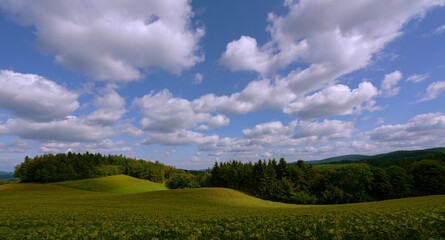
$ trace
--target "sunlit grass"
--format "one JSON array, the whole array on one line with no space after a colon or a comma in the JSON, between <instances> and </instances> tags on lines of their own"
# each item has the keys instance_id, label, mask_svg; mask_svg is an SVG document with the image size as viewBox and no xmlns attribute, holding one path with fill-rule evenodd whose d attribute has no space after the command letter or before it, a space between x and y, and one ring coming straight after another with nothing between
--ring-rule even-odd
<instances>
[{"instance_id":1,"label":"sunlit grass","mask_svg":"<svg viewBox=\"0 0 445 240\"><path fill-rule=\"evenodd\" d=\"M61 182L55 183L55 185L78 189L92 191L97 191L113 193L135 193L153 191L167 190L164 184L151 182L146 180L139 179L125 175L117 175L113 176L110 176L98 178L80 180L70 181Z\"/></svg>"},{"instance_id":2,"label":"sunlit grass","mask_svg":"<svg viewBox=\"0 0 445 240\"><path fill-rule=\"evenodd\" d=\"M132 194L112 194L74 189L48 184L11 184L0 186L0 239L45 239L53 237L57 239L96 239L151 239L155 237L161 239L209 239L216 237L223 239L407 239L438 239L445 238L445 195L431 196L342 205L295 205L266 201L230 189L220 188L207 188L148 192Z\"/></svg>"}]
</instances>

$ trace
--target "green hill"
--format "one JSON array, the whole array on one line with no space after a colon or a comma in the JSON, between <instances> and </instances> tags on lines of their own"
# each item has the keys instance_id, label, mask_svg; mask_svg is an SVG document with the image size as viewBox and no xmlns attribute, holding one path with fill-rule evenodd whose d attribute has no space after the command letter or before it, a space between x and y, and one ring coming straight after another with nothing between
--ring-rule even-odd
<instances>
[{"instance_id":1,"label":"green hill","mask_svg":"<svg viewBox=\"0 0 445 240\"><path fill-rule=\"evenodd\" d=\"M445 153L445 148L433 148L429 149L418 150L406 151L398 151L380 154L371 156L361 155L347 155L328 158L321 160L304 161L308 163L315 165L322 164L334 164L341 163L360 162L364 162L372 165L379 166L392 163L398 161L405 159L409 160L416 159L426 158L432 155L441 153ZM295 162L291 164L296 164Z\"/></svg>"},{"instance_id":2,"label":"green hill","mask_svg":"<svg viewBox=\"0 0 445 240\"><path fill-rule=\"evenodd\" d=\"M146 180L139 179L125 175L116 175L114 176L110 176L98 178L79 180L67 181L55 183L53 184L55 185L72 188L83 190L104 192L115 193L136 193L143 192L156 191L167 190L164 184L151 182Z\"/></svg>"},{"instance_id":3,"label":"green hill","mask_svg":"<svg viewBox=\"0 0 445 240\"><path fill-rule=\"evenodd\" d=\"M2 239L151 239L209 239L213 238L224 239L443 239L445 235L445 195L430 196L354 204L334 205L296 205L265 201L230 189L220 188L206 188L149 192L131 194L108 194L101 192L86 191L49 184L15 183L0 186L0 235Z\"/></svg>"}]
</instances>

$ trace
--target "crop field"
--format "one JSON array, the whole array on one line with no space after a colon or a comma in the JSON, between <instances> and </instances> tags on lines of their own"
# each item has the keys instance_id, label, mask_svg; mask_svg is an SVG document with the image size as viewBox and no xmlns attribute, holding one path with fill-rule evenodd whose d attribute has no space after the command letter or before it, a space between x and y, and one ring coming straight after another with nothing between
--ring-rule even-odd
<instances>
[{"instance_id":1,"label":"crop field","mask_svg":"<svg viewBox=\"0 0 445 240\"><path fill-rule=\"evenodd\" d=\"M83 190L104 192L115 193L136 193L143 192L156 191L167 190L164 184L151 182L146 180L139 179L125 175L117 175L113 176L110 176L98 178L80 180L60 182L53 184L55 185L77 189Z\"/></svg>"},{"instance_id":2,"label":"crop field","mask_svg":"<svg viewBox=\"0 0 445 240\"><path fill-rule=\"evenodd\" d=\"M118 194L88 191L48 184L8 184L0 186L0 239L223 239L441 239L445 238L445 195L410 198L364 203L340 205L292 205L261 200L233 190L222 188L206 188L147 192L132 194Z\"/></svg>"}]
</instances>

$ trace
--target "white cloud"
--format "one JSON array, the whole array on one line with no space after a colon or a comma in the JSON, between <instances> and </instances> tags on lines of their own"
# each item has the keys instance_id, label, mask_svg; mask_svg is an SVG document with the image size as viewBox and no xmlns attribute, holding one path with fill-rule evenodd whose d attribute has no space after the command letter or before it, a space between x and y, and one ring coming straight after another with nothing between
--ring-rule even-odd
<instances>
[{"instance_id":1,"label":"white cloud","mask_svg":"<svg viewBox=\"0 0 445 240\"><path fill-rule=\"evenodd\" d=\"M224 112L234 114L241 114L266 108L282 109L286 112L293 112L306 106L305 102L312 96L304 97L308 93L326 88L312 97L320 97L334 89L330 86L339 77L367 66L371 61L374 55L378 53L390 42L402 34L401 29L413 18L422 17L427 10L443 3L435 1L384 1L380 2L370 1L350 1L346 0L333 2L304 0L295 2L287 1L284 5L289 8L289 12L284 16L268 15L270 24L267 29L271 35L271 40L262 46L258 46L256 39L248 36L242 36L237 40L228 43L226 50L222 55L221 62L233 71L246 70L256 71L265 76L294 62L308 65L308 68L292 70L286 77L277 77L272 81L266 79L251 82L243 91L227 96L216 97L212 94L206 95L193 102L206 110L215 109ZM360 97L355 95L357 102L349 103L348 99L332 108L322 104L318 107L326 107L327 115L341 115L350 114L361 109L375 109L374 102L371 98L376 95L372 86L372 91L362 93L365 100L359 101ZM387 95L395 95L399 90L394 81L386 81L392 88L387 90ZM351 91L341 85L342 91ZM323 113L313 115L320 118ZM361 108L362 103L366 106Z\"/></svg>"},{"instance_id":2,"label":"white cloud","mask_svg":"<svg viewBox=\"0 0 445 240\"><path fill-rule=\"evenodd\" d=\"M368 102L378 94L378 89L368 82L363 82L359 84L358 88L351 90L347 85L334 85L312 95L307 96L300 100L295 101L284 108L284 113L289 113L296 112L299 117L305 119L320 118L318 117L337 115L345 115L354 113L362 110L362 104Z\"/></svg>"},{"instance_id":3,"label":"white cloud","mask_svg":"<svg viewBox=\"0 0 445 240\"><path fill-rule=\"evenodd\" d=\"M203 134L186 130L179 130L174 132L152 132L148 133L144 140L139 144L145 145L149 145L158 144L170 146L186 146L198 143L199 139L203 138Z\"/></svg>"},{"instance_id":4,"label":"white cloud","mask_svg":"<svg viewBox=\"0 0 445 240\"><path fill-rule=\"evenodd\" d=\"M15 116L36 121L46 121L64 118L79 107L79 103L77 101L78 95L65 89L65 88L55 83L40 76L32 74L22 74L7 70L2 70L0 73L0 106L12 112Z\"/></svg>"},{"instance_id":5,"label":"white cloud","mask_svg":"<svg viewBox=\"0 0 445 240\"><path fill-rule=\"evenodd\" d=\"M394 96L398 94L400 90L400 88L396 86L398 82L402 77L402 73L399 71L395 71L391 73L385 75L384 79L382 82L381 87L386 97L390 97Z\"/></svg>"},{"instance_id":6,"label":"white cloud","mask_svg":"<svg viewBox=\"0 0 445 240\"><path fill-rule=\"evenodd\" d=\"M125 100L118 93L112 90L103 96L96 97L95 104L98 109L90 114L86 117L90 122L101 124L110 124L120 119L124 114L126 112L125 107Z\"/></svg>"},{"instance_id":7,"label":"white cloud","mask_svg":"<svg viewBox=\"0 0 445 240\"><path fill-rule=\"evenodd\" d=\"M84 141L89 142L97 142L109 137L124 134L127 136L136 137L141 136L141 130L137 129L132 125L124 122L120 122L112 126L108 126L94 125L90 124L84 119L72 116L70 116L65 119L46 122L37 122L20 119L10 119L4 124L0 126L0 136L16 135L20 137L29 139L53 141L72 142Z\"/></svg>"},{"instance_id":8,"label":"white cloud","mask_svg":"<svg viewBox=\"0 0 445 240\"><path fill-rule=\"evenodd\" d=\"M200 73L196 73L195 76L195 78L192 84L194 85L198 85L201 84L203 79L203 75Z\"/></svg>"},{"instance_id":9,"label":"white cloud","mask_svg":"<svg viewBox=\"0 0 445 240\"><path fill-rule=\"evenodd\" d=\"M389 42L401 34L400 30L404 24L416 16L421 16L428 8L442 3L435 1L418 1L414 0L406 1L354 1L346 0L333 2L329 1L318 1L304 0L295 2L287 1L284 5L290 9L286 16L276 16L271 12L268 19L270 23L268 27L272 40L263 46L257 46L256 40L247 36L243 36L239 39L229 43L221 59L222 63L234 70L253 70L262 73L282 68L293 62L308 62L314 64L323 65L333 72L335 68L341 68L340 72L349 72L367 66L373 54L379 51Z\"/></svg>"},{"instance_id":10,"label":"white cloud","mask_svg":"<svg viewBox=\"0 0 445 240\"><path fill-rule=\"evenodd\" d=\"M83 120L76 117L69 117L68 119L46 122L35 122L19 119L9 119L4 125L0 125L0 135L16 135L23 138L43 140L72 141L97 141L107 137L113 135L112 129L108 127L100 127L93 125L87 125Z\"/></svg>"},{"instance_id":11,"label":"white cloud","mask_svg":"<svg viewBox=\"0 0 445 240\"><path fill-rule=\"evenodd\" d=\"M228 125L230 121L227 117L220 114L213 115L206 112L199 112L195 110L190 101L180 98L174 98L168 90L164 90L155 94L153 92L141 98L136 98L133 102L133 104L139 107L143 116L140 122L142 130L157 132L174 132L183 129L195 128L198 123L206 123L197 128L204 130L215 128Z\"/></svg>"},{"instance_id":12,"label":"white cloud","mask_svg":"<svg viewBox=\"0 0 445 240\"><path fill-rule=\"evenodd\" d=\"M421 148L443 146L445 143L445 116L441 113L435 113L421 114L414 117L404 124L384 125L373 130L363 134L364 138L372 141L377 144L387 145L393 147L402 147Z\"/></svg>"},{"instance_id":13,"label":"white cloud","mask_svg":"<svg viewBox=\"0 0 445 240\"><path fill-rule=\"evenodd\" d=\"M151 67L159 67L173 72L178 73L193 66L204 58L199 51L198 43L204 32L203 28L194 29L191 23L192 12L190 1L184 0L145 1L141 0L133 1L56 1L45 0L43 1L7 0L0 3L0 7L17 22L26 26L34 26L38 45L42 49L55 55L56 62L69 69L82 72L99 80L129 81L141 78L142 74L139 70Z\"/></svg>"},{"instance_id":14,"label":"white cloud","mask_svg":"<svg viewBox=\"0 0 445 240\"><path fill-rule=\"evenodd\" d=\"M348 138L352 137L352 134L355 130L353 122L348 122L337 120L328 120L326 119L321 122L312 122L302 121L298 123L298 132L292 137L298 139L302 138L315 137L321 140L328 140L335 139Z\"/></svg>"},{"instance_id":15,"label":"white cloud","mask_svg":"<svg viewBox=\"0 0 445 240\"><path fill-rule=\"evenodd\" d=\"M438 97L441 93L445 91L445 81L441 81L437 82L434 82L429 85L427 89L427 92L424 98L420 99L418 102L426 101L434 99Z\"/></svg>"},{"instance_id":16,"label":"white cloud","mask_svg":"<svg viewBox=\"0 0 445 240\"><path fill-rule=\"evenodd\" d=\"M279 121L272 121L274 122L270 122L256 125L253 129L243 129L243 134L245 138L255 138L262 137L268 135L273 135L292 131L295 127L297 122L295 121L291 122L288 126L283 126L281 122Z\"/></svg>"},{"instance_id":17,"label":"white cloud","mask_svg":"<svg viewBox=\"0 0 445 240\"><path fill-rule=\"evenodd\" d=\"M40 148L40 151L45 153L76 152L80 153L81 152L97 153L106 154L127 152L131 152L134 150L130 147L124 145L126 144L122 141L113 142L113 141L109 139L105 139L101 141L96 143L88 144L80 142L69 143L53 142L44 142Z\"/></svg>"},{"instance_id":18,"label":"white cloud","mask_svg":"<svg viewBox=\"0 0 445 240\"><path fill-rule=\"evenodd\" d=\"M13 153L22 153L31 148L31 147L26 141L19 138L16 138L11 140L7 143L0 143L0 152L6 153L4 152Z\"/></svg>"},{"instance_id":19,"label":"white cloud","mask_svg":"<svg viewBox=\"0 0 445 240\"><path fill-rule=\"evenodd\" d=\"M216 96L213 94L208 94L192 101L193 108L200 112L215 111L219 111L231 114L243 114L267 108L279 109L286 104L295 98L295 95L287 90L285 85L270 84L270 80L266 79L256 81L251 81L243 91L231 94L230 96L222 95L224 96Z\"/></svg>"},{"instance_id":20,"label":"white cloud","mask_svg":"<svg viewBox=\"0 0 445 240\"><path fill-rule=\"evenodd\" d=\"M410 76L405 80L408 81L416 83L424 81L424 80L429 78L430 76L430 74L428 73L424 74L414 74Z\"/></svg>"}]
</instances>

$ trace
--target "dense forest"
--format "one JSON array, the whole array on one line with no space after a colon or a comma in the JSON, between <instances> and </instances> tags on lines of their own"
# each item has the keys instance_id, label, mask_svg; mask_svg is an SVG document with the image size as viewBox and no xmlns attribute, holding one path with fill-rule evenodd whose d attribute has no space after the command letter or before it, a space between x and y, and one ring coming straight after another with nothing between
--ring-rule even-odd
<instances>
[{"instance_id":1,"label":"dense forest","mask_svg":"<svg viewBox=\"0 0 445 240\"><path fill-rule=\"evenodd\" d=\"M264 161L259 161L255 163L242 163L238 161L233 161L217 164L209 171L210 179L209 186L228 187L246 192L264 199L292 203L313 203L324 204L347 203L370 201L437 194L445 194L445 154L439 152L424 159L402 159L384 167L373 166L367 163L352 163L337 169L321 172L311 165L306 165L303 161L299 161L295 164L288 164L284 159Z\"/></svg>"},{"instance_id":2,"label":"dense forest","mask_svg":"<svg viewBox=\"0 0 445 240\"><path fill-rule=\"evenodd\" d=\"M287 163L283 158L279 160L260 160L254 163L245 163L235 160L222 163L217 163L210 169L199 173L178 169L156 162L151 162L118 156L85 153L81 154L68 153L55 155L49 154L30 158L26 157L24 162L16 166L14 176L20 178L22 182L51 182L81 179L123 174L156 182L166 182L167 187L172 188L224 187L239 190L264 199L289 203L320 204L350 203L435 194L445 194L445 154L441 153L433 154L425 158L409 159L402 159L383 166L374 166L368 163L352 163L343 167L321 172L311 164L306 164L301 160L294 164Z\"/></svg>"},{"instance_id":3,"label":"dense forest","mask_svg":"<svg viewBox=\"0 0 445 240\"><path fill-rule=\"evenodd\" d=\"M80 154L75 154L70 152L66 154L46 154L41 156L37 156L33 158L25 157L25 161L15 167L14 177L20 178L21 182L37 182L44 183L71 180L83 179L123 174L156 182L163 182L167 179L174 169L158 162L152 162L123 157L122 155L106 155L88 153Z\"/></svg>"}]
</instances>

